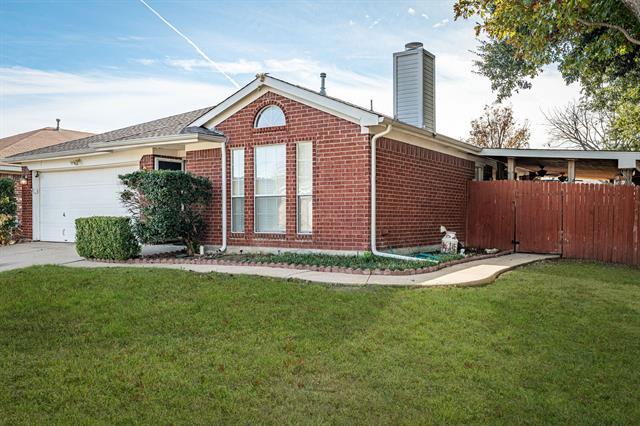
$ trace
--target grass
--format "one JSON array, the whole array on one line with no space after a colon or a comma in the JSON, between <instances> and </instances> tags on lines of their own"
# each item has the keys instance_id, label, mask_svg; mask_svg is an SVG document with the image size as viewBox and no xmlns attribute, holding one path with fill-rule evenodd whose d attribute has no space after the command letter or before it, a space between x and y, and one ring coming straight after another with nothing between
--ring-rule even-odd
<instances>
[{"instance_id":1,"label":"grass","mask_svg":"<svg viewBox=\"0 0 640 426\"><path fill-rule=\"evenodd\" d=\"M403 270L423 268L436 265L440 262L445 262L465 257L461 255L439 255L439 262L431 261L408 261L370 255L356 256L345 256L307 253L283 252L279 254L232 254L224 255L223 258L239 261L269 263L296 264L294 265L331 266L357 269L382 270Z\"/></svg>"},{"instance_id":2,"label":"grass","mask_svg":"<svg viewBox=\"0 0 640 426\"><path fill-rule=\"evenodd\" d=\"M34 267L0 274L0 423L11 424L116 424L129 423L162 424L262 423L281 424L457 423L474 424L638 424L640 420L640 270L630 268L568 262L546 262L504 274L495 284L481 288L417 289L337 287L254 277L191 273L177 270L128 268L79 269L59 267Z\"/></svg>"}]
</instances>

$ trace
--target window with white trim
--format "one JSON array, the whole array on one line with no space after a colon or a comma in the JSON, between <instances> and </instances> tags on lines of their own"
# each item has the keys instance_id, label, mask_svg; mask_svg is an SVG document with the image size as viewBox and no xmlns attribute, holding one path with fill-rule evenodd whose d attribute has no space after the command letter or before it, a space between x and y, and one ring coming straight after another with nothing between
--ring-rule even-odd
<instances>
[{"instance_id":1,"label":"window with white trim","mask_svg":"<svg viewBox=\"0 0 640 426\"><path fill-rule=\"evenodd\" d=\"M301 142L297 144L297 163L296 167L297 193L297 232L301 234L310 234L312 231L312 208L313 174L313 151L311 142Z\"/></svg>"},{"instance_id":2,"label":"window with white trim","mask_svg":"<svg viewBox=\"0 0 640 426\"><path fill-rule=\"evenodd\" d=\"M183 160L179 159L158 157L155 157L154 162L154 170L169 170L184 171L184 164Z\"/></svg>"},{"instance_id":3,"label":"window with white trim","mask_svg":"<svg viewBox=\"0 0 640 426\"><path fill-rule=\"evenodd\" d=\"M244 184L244 149L231 149L231 174L232 178L231 195L231 231L235 233L240 233L244 232L244 207L245 203Z\"/></svg>"},{"instance_id":4,"label":"window with white trim","mask_svg":"<svg viewBox=\"0 0 640 426\"><path fill-rule=\"evenodd\" d=\"M275 105L269 105L264 108L260 111L256 117L254 125L255 128L266 128L271 127L284 126L286 123L285 115L281 108Z\"/></svg>"},{"instance_id":5,"label":"window with white trim","mask_svg":"<svg viewBox=\"0 0 640 426\"><path fill-rule=\"evenodd\" d=\"M286 227L286 144L255 147L254 155L255 159L254 198L254 225L256 233L285 233Z\"/></svg>"}]
</instances>

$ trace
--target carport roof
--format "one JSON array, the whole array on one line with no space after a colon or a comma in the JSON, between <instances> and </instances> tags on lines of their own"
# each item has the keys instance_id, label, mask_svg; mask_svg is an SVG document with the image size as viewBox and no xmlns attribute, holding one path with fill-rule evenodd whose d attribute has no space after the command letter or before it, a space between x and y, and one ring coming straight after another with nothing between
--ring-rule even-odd
<instances>
[{"instance_id":1,"label":"carport roof","mask_svg":"<svg viewBox=\"0 0 640 426\"><path fill-rule=\"evenodd\" d=\"M515 158L516 166L534 171L540 166L544 166L547 171L556 173L567 172L567 160L575 160L576 166L576 174L586 178L596 179L609 178L615 175L619 169L627 169L640 168L640 152L610 151L556 150L552 149L483 149L479 154L501 161L506 162L508 158Z\"/></svg>"},{"instance_id":2,"label":"carport roof","mask_svg":"<svg viewBox=\"0 0 640 426\"><path fill-rule=\"evenodd\" d=\"M140 139L189 134L201 134L211 136L224 136L220 131L190 126L193 121L209 111L212 107L204 108L155 120L71 141L22 153L8 158L13 162L50 157L57 154L64 155L92 152L94 145L104 146L112 143Z\"/></svg>"}]
</instances>

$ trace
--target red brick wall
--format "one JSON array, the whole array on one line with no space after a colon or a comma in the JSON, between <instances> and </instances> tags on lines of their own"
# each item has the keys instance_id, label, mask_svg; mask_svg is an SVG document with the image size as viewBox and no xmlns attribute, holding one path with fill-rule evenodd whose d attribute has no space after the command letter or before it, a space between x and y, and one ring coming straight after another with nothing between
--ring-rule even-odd
<instances>
[{"instance_id":1,"label":"red brick wall","mask_svg":"<svg viewBox=\"0 0 640 426\"><path fill-rule=\"evenodd\" d=\"M17 215L21 228L21 235L22 239L32 239L32 204L31 181L31 176L27 169L23 167L23 174L27 173L29 176L27 185L20 185L21 174L4 174L0 173L0 178L9 178L15 181L15 190L17 206Z\"/></svg>"},{"instance_id":2,"label":"red brick wall","mask_svg":"<svg viewBox=\"0 0 640 426\"><path fill-rule=\"evenodd\" d=\"M267 93L217 126L229 138L228 149L240 147L245 148L245 234L231 234L230 201L227 206L228 240L229 245L347 250L367 250L369 246L369 136L360 134L360 126L275 94ZM273 235L257 234L253 233L254 221L253 179L254 167L253 148L258 145L275 144L287 144L286 233ZM313 235L297 235L296 230L296 142L311 141L314 147L313 176ZM208 220L211 227L205 243L220 244L220 203L219 150L190 152L187 156L187 171L211 177L215 190L212 212ZM277 104L284 111L287 121L286 126L266 129L253 129L254 118L262 108L270 104ZM227 151L227 192L230 200L230 173L231 155Z\"/></svg>"},{"instance_id":3,"label":"red brick wall","mask_svg":"<svg viewBox=\"0 0 640 426\"><path fill-rule=\"evenodd\" d=\"M141 171L142 170L153 170L154 168L154 155L150 154L149 155L145 155L141 158L139 163Z\"/></svg>"},{"instance_id":4,"label":"red brick wall","mask_svg":"<svg viewBox=\"0 0 640 426\"><path fill-rule=\"evenodd\" d=\"M439 229L441 225L457 233L459 240L464 240L467 197L467 182L474 178L474 166L473 162L393 140L381 138L377 146L377 239L379 248L413 247L440 243L441 237Z\"/></svg>"},{"instance_id":5,"label":"red brick wall","mask_svg":"<svg viewBox=\"0 0 640 426\"><path fill-rule=\"evenodd\" d=\"M212 182L213 188L213 197L211 207L205 210L205 219L208 225L204 239L204 243L219 245L221 244L221 152L220 149L204 150L187 152L187 171L196 175L207 177ZM228 219L228 226L230 230L230 219ZM231 191L228 187L227 191Z\"/></svg>"},{"instance_id":6,"label":"red brick wall","mask_svg":"<svg viewBox=\"0 0 640 426\"><path fill-rule=\"evenodd\" d=\"M25 185L19 185L21 188L21 208L21 223L22 239L31 240L32 238L32 201L33 197L32 190L32 173L25 167L23 167L23 174L28 175L28 183Z\"/></svg>"}]
</instances>

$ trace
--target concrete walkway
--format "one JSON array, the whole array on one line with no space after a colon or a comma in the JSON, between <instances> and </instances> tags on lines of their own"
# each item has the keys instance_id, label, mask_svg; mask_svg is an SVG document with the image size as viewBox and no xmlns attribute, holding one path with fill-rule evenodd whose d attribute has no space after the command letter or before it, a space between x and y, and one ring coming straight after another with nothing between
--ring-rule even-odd
<instances>
[{"instance_id":1,"label":"concrete walkway","mask_svg":"<svg viewBox=\"0 0 640 426\"><path fill-rule=\"evenodd\" d=\"M435 272L415 275L403 276L368 275L320 272L307 270L253 266L209 265L185 264L118 264L87 261L77 261L66 265L74 267L146 267L180 269L203 273L212 272L235 274L255 275L287 279L298 279L313 282L328 283L348 285L373 285L423 287L430 286L469 286L486 284L493 282L498 275L516 267L541 260L557 258L559 256L517 253L499 257L469 262L449 267Z\"/></svg>"}]
</instances>

